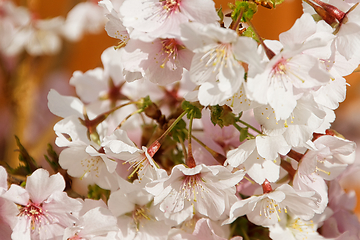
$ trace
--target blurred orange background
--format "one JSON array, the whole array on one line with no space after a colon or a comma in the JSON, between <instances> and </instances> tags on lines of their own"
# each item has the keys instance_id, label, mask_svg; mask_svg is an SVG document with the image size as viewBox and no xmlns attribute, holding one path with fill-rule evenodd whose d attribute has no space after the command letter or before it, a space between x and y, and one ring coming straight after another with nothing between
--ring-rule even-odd
<instances>
[{"instance_id":1,"label":"blurred orange background","mask_svg":"<svg viewBox=\"0 0 360 240\"><path fill-rule=\"evenodd\" d=\"M117 40L110 38L103 29L99 34L87 34L81 41L74 43L66 43L60 55L43 57L39 62L36 68L24 69L26 73L20 83L16 83L21 87L8 86L8 84L0 81L2 92L0 98L1 123L0 140L0 154L1 160L10 163L13 167L18 163L17 159L18 153L14 151L17 147L13 136L17 135L35 159L43 159L48 142L54 145L55 135L51 127L60 119L51 114L47 109L46 100L47 91L55 86L63 89L62 94L75 95L74 90L68 83L72 73L76 70L86 71L101 66L100 55L104 49L117 44ZM278 39L278 35L282 32L288 30L302 13L301 0L285 0L284 3L271 10L261 7L253 20L254 25L262 37L268 39ZM359 81L360 76L357 72L346 78L349 83L347 99L336 111L337 117L333 127L347 138L359 142L360 130L359 124L360 120L360 99L358 95L360 86ZM82 1L64 0L16 0L17 4L26 2L30 9L42 18L49 18L57 16L64 16L77 3ZM360 194L359 178L345 185L349 189L354 189ZM221 6L226 13L228 0L216 0L216 8ZM360 212L360 205L358 204L357 212ZM49 71L56 72L50 75Z\"/></svg>"}]
</instances>

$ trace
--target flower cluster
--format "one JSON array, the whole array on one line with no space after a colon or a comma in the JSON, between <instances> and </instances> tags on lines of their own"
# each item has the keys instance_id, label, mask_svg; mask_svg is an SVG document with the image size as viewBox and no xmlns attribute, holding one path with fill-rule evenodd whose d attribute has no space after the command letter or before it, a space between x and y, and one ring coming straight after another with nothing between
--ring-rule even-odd
<instances>
[{"instance_id":1,"label":"flower cluster","mask_svg":"<svg viewBox=\"0 0 360 240\"><path fill-rule=\"evenodd\" d=\"M262 39L252 24L252 18L260 4L271 7L281 3L274 1L235 1L228 15L216 9L213 0L101 0L97 5L90 1L79 4L70 11L66 19L37 20L25 8L17 7L10 1L0 1L0 50L9 55L17 54L24 49L35 56L60 50L60 36L75 41L83 34L104 25L109 36L118 39L119 45L104 50L101 56L103 66L85 72L74 71L69 84L75 87L77 97L60 95L54 88L48 93L48 107L53 114L62 118L53 128L56 135L55 145L62 148L57 163L59 172L53 175L41 168L34 171L21 186L14 184L8 187L6 170L0 166L0 239L61 239L65 240L94 239L172 239L250 239L261 236L261 239L360 239L360 223L352 212L354 196L344 192L339 183L345 172L355 161L355 144L329 128L335 119L334 111L345 98L347 84L344 77L354 71L360 63L360 9L358 0L304 0L302 15L289 30L280 34L279 41ZM72 194L70 198L71 180L85 186L98 186L94 191L104 192L102 201Z\"/></svg>"}]
</instances>

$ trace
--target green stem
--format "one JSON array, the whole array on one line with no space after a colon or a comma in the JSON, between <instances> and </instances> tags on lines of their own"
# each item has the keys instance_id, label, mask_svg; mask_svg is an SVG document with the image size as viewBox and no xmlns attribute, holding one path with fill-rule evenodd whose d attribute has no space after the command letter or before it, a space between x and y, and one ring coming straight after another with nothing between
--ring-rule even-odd
<instances>
[{"instance_id":1,"label":"green stem","mask_svg":"<svg viewBox=\"0 0 360 240\"><path fill-rule=\"evenodd\" d=\"M235 123L233 123L233 126L241 133L242 132L242 128ZM247 132L247 135L253 138L255 138L255 136Z\"/></svg>"},{"instance_id":2,"label":"green stem","mask_svg":"<svg viewBox=\"0 0 360 240\"><path fill-rule=\"evenodd\" d=\"M184 156L184 159L187 159L187 152L184 142L181 138L179 138L180 144L181 144Z\"/></svg>"},{"instance_id":3,"label":"green stem","mask_svg":"<svg viewBox=\"0 0 360 240\"><path fill-rule=\"evenodd\" d=\"M244 11L244 9L241 9L241 11L237 19L236 18L236 22L232 26L231 28L237 32L235 33L239 33L239 27Z\"/></svg>"},{"instance_id":4,"label":"green stem","mask_svg":"<svg viewBox=\"0 0 360 240\"><path fill-rule=\"evenodd\" d=\"M241 231L243 235L244 240L250 240L250 238L246 232L244 228L241 228Z\"/></svg>"},{"instance_id":5,"label":"green stem","mask_svg":"<svg viewBox=\"0 0 360 240\"><path fill-rule=\"evenodd\" d=\"M162 139L169 134L169 133L176 125L182 118L186 113L187 115L187 113L185 110L171 125L157 140L160 142L161 138Z\"/></svg>"},{"instance_id":6,"label":"green stem","mask_svg":"<svg viewBox=\"0 0 360 240\"><path fill-rule=\"evenodd\" d=\"M192 133L191 135L193 119L194 118L192 113L190 116L189 126L188 135L188 155L186 159L186 165L191 168L195 167L196 165L195 161L192 154L192 144L191 146Z\"/></svg>"},{"instance_id":7,"label":"green stem","mask_svg":"<svg viewBox=\"0 0 360 240\"><path fill-rule=\"evenodd\" d=\"M98 116L104 115L106 117L108 116L115 111L123 107L127 106L131 104L135 104L139 102L140 101L130 101L130 102L120 105Z\"/></svg>"},{"instance_id":8,"label":"green stem","mask_svg":"<svg viewBox=\"0 0 360 240\"><path fill-rule=\"evenodd\" d=\"M140 113L144 110L143 109L139 109L130 114L120 123L116 129L117 129L121 128L126 121L132 116L136 114Z\"/></svg>"},{"instance_id":9,"label":"green stem","mask_svg":"<svg viewBox=\"0 0 360 240\"><path fill-rule=\"evenodd\" d=\"M192 133L192 129L193 117L192 114L189 122L188 138L188 144L191 145Z\"/></svg>"},{"instance_id":10,"label":"green stem","mask_svg":"<svg viewBox=\"0 0 360 240\"><path fill-rule=\"evenodd\" d=\"M250 128L260 134L261 134L263 133L251 125L239 119L238 122L239 122L244 125Z\"/></svg>"},{"instance_id":11,"label":"green stem","mask_svg":"<svg viewBox=\"0 0 360 240\"><path fill-rule=\"evenodd\" d=\"M171 125L163 134L150 145L148 149L148 152L152 158L156 152L157 152L160 147L162 143L162 139L163 141L167 135L176 125L182 118L187 112L188 111L184 111ZM185 147L184 148L185 150Z\"/></svg>"},{"instance_id":12,"label":"green stem","mask_svg":"<svg viewBox=\"0 0 360 240\"><path fill-rule=\"evenodd\" d=\"M226 157L217 152L210 148L200 140L193 135L191 135L194 140L196 141L210 153L220 164L224 164L224 163L226 159ZM185 129L185 133L188 134L188 131L186 130Z\"/></svg>"}]
</instances>

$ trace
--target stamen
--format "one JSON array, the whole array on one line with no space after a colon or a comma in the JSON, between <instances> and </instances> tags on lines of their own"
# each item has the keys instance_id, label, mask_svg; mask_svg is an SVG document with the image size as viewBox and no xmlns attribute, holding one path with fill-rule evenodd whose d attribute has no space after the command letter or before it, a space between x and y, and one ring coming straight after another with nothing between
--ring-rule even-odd
<instances>
[{"instance_id":1,"label":"stamen","mask_svg":"<svg viewBox=\"0 0 360 240\"><path fill-rule=\"evenodd\" d=\"M157 21L162 22L163 22L173 14L180 12L180 4L181 0L162 0L164 1L156 2L155 5L152 5L149 7L153 9L149 11L153 14L149 15L146 19L145 17L145 20L153 19L151 20L157 19Z\"/></svg>"},{"instance_id":2,"label":"stamen","mask_svg":"<svg viewBox=\"0 0 360 240\"><path fill-rule=\"evenodd\" d=\"M163 58L162 62L164 62L159 66L162 68L164 68L168 61L175 62L177 61L178 53L179 55L179 50L183 49L184 47L178 43L175 39L164 39L162 40L161 41L162 45L162 49L161 56ZM175 68L171 69L174 70L175 70Z\"/></svg>"},{"instance_id":3,"label":"stamen","mask_svg":"<svg viewBox=\"0 0 360 240\"><path fill-rule=\"evenodd\" d=\"M271 215L274 214L277 216L278 221L281 221L280 215L279 215L282 211L283 208L284 210L284 212L287 213L287 211L286 207L281 207L277 202L272 199L267 198L263 200L262 201L263 206L261 209L259 214L260 216L264 215L266 218L271 219Z\"/></svg>"},{"instance_id":4,"label":"stamen","mask_svg":"<svg viewBox=\"0 0 360 240\"><path fill-rule=\"evenodd\" d=\"M285 120L284 123L284 127L287 128L288 126L287 120Z\"/></svg>"},{"instance_id":5,"label":"stamen","mask_svg":"<svg viewBox=\"0 0 360 240\"><path fill-rule=\"evenodd\" d=\"M287 224L288 228L292 231L295 236L299 236L299 240L302 236L303 238L301 239L307 239L309 235L310 234L315 232L313 228L314 228L314 226L313 221L304 221L298 218L297 219L293 219L289 220Z\"/></svg>"},{"instance_id":6,"label":"stamen","mask_svg":"<svg viewBox=\"0 0 360 240\"><path fill-rule=\"evenodd\" d=\"M205 67L212 66L214 67L213 70L214 73L218 71L224 67L227 68L229 62L231 65L231 61L228 60L232 58L231 52L229 49L232 45L228 43L224 43L213 49L211 49L207 52L201 57L200 61L204 61L206 58L207 60Z\"/></svg>"},{"instance_id":7,"label":"stamen","mask_svg":"<svg viewBox=\"0 0 360 240\"><path fill-rule=\"evenodd\" d=\"M128 179L131 179L134 175L135 174L142 170L144 166L143 167L143 162L146 160L144 159L141 161L136 161L131 164L129 168L130 170L131 166L134 170L129 174Z\"/></svg>"},{"instance_id":8,"label":"stamen","mask_svg":"<svg viewBox=\"0 0 360 240\"><path fill-rule=\"evenodd\" d=\"M316 168L315 172L322 172L330 176L331 172L326 171L317 167Z\"/></svg>"},{"instance_id":9,"label":"stamen","mask_svg":"<svg viewBox=\"0 0 360 240\"><path fill-rule=\"evenodd\" d=\"M183 183L181 189L180 187L179 195L190 202L196 202L199 200L198 199L197 195L202 194L200 193L204 192L208 193L209 191L204 187L202 183L203 181L198 173L195 175L189 176L185 176ZM203 198L203 196L200 197Z\"/></svg>"},{"instance_id":10,"label":"stamen","mask_svg":"<svg viewBox=\"0 0 360 240\"><path fill-rule=\"evenodd\" d=\"M272 70L272 74L275 75L285 75L286 73L286 65L287 59L282 58L273 66Z\"/></svg>"},{"instance_id":11,"label":"stamen","mask_svg":"<svg viewBox=\"0 0 360 240\"><path fill-rule=\"evenodd\" d=\"M145 206L140 206L136 205L136 207L134 211L132 213L132 217L136 226L136 230L139 231L140 229L140 221L145 220L151 220L151 216L149 212L149 209Z\"/></svg>"},{"instance_id":12,"label":"stamen","mask_svg":"<svg viewBox=\"0 0 360 240\"><path fill-rule=\"evenodd\" d=\"M47 214L43 209L42 204L36 204L30 201L29 201L27 205L25 206L20 206L20 211L18 215L19 217L23 217L30 221L31 227L31 231L35 231L37 228L40 232L40 229L42 224L49 224L54 221L53 220L50 215Z\"/></svg>"},{"instance_id":13,"label":"stamen","mask_svg":"<svg viewBox=\"0 0 360 240\"><path fill-rule=\"evenodd\" d=\"M81 181L85 176L87 174L91 172L95 172L95 176L98 177L99 175L99 163L103 161L101 157L99 156L92 156L89 158L83 159L81 160L81 164L84 168L86 166L87 169L85 170L83 174L80 178Z\"/></svg>"}]
</instances>

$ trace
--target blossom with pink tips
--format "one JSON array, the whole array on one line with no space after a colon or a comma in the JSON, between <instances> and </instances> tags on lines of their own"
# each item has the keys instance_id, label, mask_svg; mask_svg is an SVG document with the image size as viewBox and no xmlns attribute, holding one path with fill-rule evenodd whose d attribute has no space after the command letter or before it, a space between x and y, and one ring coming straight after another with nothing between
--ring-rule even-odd
<instances>
[{"instance_id":1,"label":"blossom with pink tips","mask_svg":"<svg viewBox=\"0 0 360 240\"><path fill-rule=\"evenodd\" d=\"M19 213L19 211L16 205L11 201L7 199L2 197L2 196L8 189L7 179L8 175L4 167L0 166L0 239L10 239L12 233L12 229L16 225L16 221L17 221L16 217Z\"/></svg>"},{"instance_id":2,"label":"blossom with pink tips","mask_svg":"<svg viewBox=\"0 0 360 240\"><path fill-rule=\"evenodd\" d=\"M123 25L129 28L133 28L134 32L139 31L148 35L151 39L162 37L180 36L180 24L191 21L206 23L215 23L219 18L215 10L213 1L209 0L166 0L162 1L158 0L125 0L120 9L120 13L123 17ZM131 32L129 37L132 37Z\"/></svg>"},{"instance_id":3,"label":"blossom with pink tips","mask_svg":"<svg viewBox=\"0 0 360 240\"><path fill-rule=\"evenodd\" d=\"M149 42L136 39L130 39L125 47L121 57L124 61L124 68L129 71L138 71L143 73L144 77L154 83L161 85L169 84L181 80L185 69L189 70L191 61L193 54L190 50L184 47L183 43L179 39L173 38L157 38Z\"/></svg>"},{"instance_id":4,"label":"blossom with pink tips","mask_svg":"<svg viewBox=\"0 0 360 240\"><path fill-rule=\"evenodd\" d=\"M12 239L17 240L23 240L38 239L42 240L49 239L53 239L56 237L62 236L65 228L72 225L76 218L77 213L81 208L81 203L77 200L68 197L66 193L63 191L65 187L65 182L63 178L59 173L51 176L50 177L48 171L43 169L37 169L32 175L27 178L26 186L25 189L17 185L12 184L10 188L3 196L3 197L16 203L19 207L20 211L17 217L17 222L13 229Z\"/></svg>"}]
</instances>

